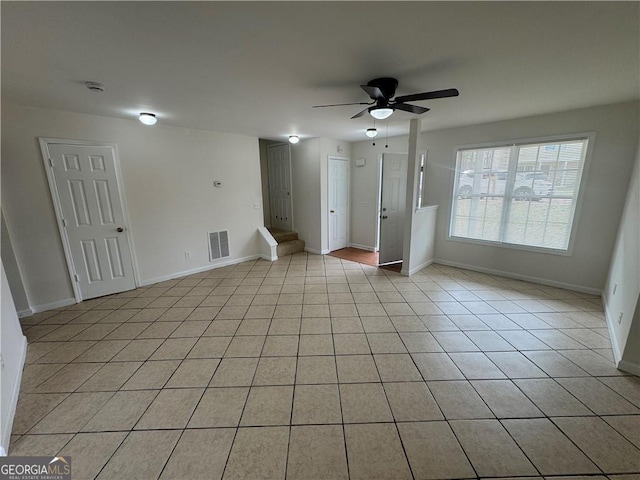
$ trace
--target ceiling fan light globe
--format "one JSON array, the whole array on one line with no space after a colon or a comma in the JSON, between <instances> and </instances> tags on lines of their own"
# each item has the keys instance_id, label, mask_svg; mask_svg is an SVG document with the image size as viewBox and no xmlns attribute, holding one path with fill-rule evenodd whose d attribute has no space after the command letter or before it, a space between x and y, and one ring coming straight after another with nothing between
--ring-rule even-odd
<instances>
[{"instance_id":1,"label":"ceiling fan light globe","mask_svg":"<svg viewBox=\"0 0 640 480\"><path fill-rule=\"evenodd\" d=\"M139 121L144 124L150 126L154 125L157 123L157 119L155 115L156 114L148 113L143 113L145 112L139 114Z\"/></svg>"},{"instance_id":2,"label":"ceiling fan light globe","mask_svg":"<svg viewBox=\"0 0 640 480\"><path fill-rule=\"evenodd\" d=\"M368 128L366 132L367 137L372 138L376 137L378 132L376 128Z\"/></svg>"},{"instance_id":3,"label":"ceiling fan light globe","mask_svg":"<svg viewBox=\"0 0 640 480\"><path fill-rule=\"evenodd\" d=\"M382 107L380 108L372 108L369 112L371 116L378 120L382 120L388 118L393 113L393 109L391 108L386 107Z\"/></svg>"}]
</instances>

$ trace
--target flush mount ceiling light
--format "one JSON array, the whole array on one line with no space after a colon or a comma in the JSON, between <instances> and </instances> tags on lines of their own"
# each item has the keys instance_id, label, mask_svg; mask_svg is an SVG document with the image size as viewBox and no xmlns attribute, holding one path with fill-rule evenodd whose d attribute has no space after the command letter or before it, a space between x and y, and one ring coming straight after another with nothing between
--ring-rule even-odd
<instances>
[{"instance_id":1,"label":"flush mount ceiling light","mask_svg":"<svg viewBox=\"0 0 640 480\"><path fill-rule=\"evenodd\" d=\"M296 135L290 135L289 138L289 142L292 144L297 144L299 141L300 140L298 136Z\"/></svg>"},{"instance_id":2,"label":"flush mount ceiling light","mask_svg":"<svg viewBox=\"0 0 640 480\"><path fill-rule=\"evenodd\" d=\"M393 111L395 111L391 108L387 107L373 107L369 109L369 111L370 115L376 119L380 120L385 119L392 115Z\"/></svg>"},{"instance_id":3,"label":"flush mount ceiling light","mask_svg":"<svg viewBox=\"0 0 640 480\"><path fill-rule=\"evenodd\" d=\"M157 119L155 114L143 112L139 114L139 120L144 124L149 126L154 125L157 123Z\"/></svg>"},{"instance_id":4,"label":"flush mount ceiling light","mask_svg":"<svg viewBox=\"0 0 640 480\"><path fill-rule=\"evenodd\" d=\"M372 138L376 137L378 132L376 128L368 128L366 131L366 133L367 137Z\"/></svg>"}]
</instances>

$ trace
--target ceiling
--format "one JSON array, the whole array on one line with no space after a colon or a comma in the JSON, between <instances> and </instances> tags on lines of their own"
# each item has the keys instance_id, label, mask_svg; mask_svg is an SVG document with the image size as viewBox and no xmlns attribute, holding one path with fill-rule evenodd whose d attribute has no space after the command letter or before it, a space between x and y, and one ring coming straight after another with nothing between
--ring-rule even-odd
<instances>
[{"instance_id":1,"label":"ceiling","mask_svg":"<svg viewBox=\"0 0 640 480\"><path fill-rule=\"evenodd\" d=\"M155 111L161 124L242 134L280 141L292 133L305 137L325 136L351 141L365 140L364 131L374 123L370 116L349 120L362 106L311 109L311 105L369 101L359 85L382 75L399 78L398 95L456 87L461 96L417 103L432 109L421 117L424 131L640 99L640 4L636 2L386 2L1 2L2 26L2 98L14 103L121 118L135 118L140 111ZM389 135L407 133L411 114L396 111L388 122ZM83 85L87 80L105 83L105 93L92 93ZM376 123L384 133L387 121Z\"/></svg>"}]
</instances>

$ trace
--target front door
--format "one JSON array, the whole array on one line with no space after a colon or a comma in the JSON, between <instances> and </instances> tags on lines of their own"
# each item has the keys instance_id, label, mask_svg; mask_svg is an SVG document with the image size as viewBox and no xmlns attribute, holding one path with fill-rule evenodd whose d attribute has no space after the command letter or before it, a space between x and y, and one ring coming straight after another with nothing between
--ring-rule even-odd
<instances>
[{"instance_id":1,"label":"front door","mask_svg":"<svg viewBox=\"0 0 640 480\"><path fill-rule=\"evenodd\" d=\"M404 220L405 211L408 158L407 154L396 154L384 153L382 161L382 169L380 213L379 264L396 263L402 261L403 254Z\"/></svg>"},{"instance_id":2,"label":"front door","mask_svg":"<svg viewBox=\"0 0 640 480\"><path fill-rule=\"evenodd\" d=\"M49 143L47 147L49 157L48 162L55 186L54 197L57 196L63 231L71 257L72 281L77 283L81 300L107 295L135 288L132 259L116 170L114 149L110 146L71 145Z\"/></svg>"},{"instance_id":3,"label":"front door","mask_svg":"<svg viewBox=\"0 0 640 480\"><path fill-rule=\"evenodd\" d=\"M291 184L291 180L289 154L289 145L268 146L268 167L271 222L271 227L288 231L292 231Z\"/></svg>"},{"instance_id":4,"label":"front door","mask_svg":"<svg viewBox=\"0 0 640 480\"><path fill-rule=\"evenodd\" d=\"M348 246L348 229L349 207L349 159L329 158L328 163L328 196L329 202L328 207L329 211L328 215L329 251L332 251L344 248Z\"/></svg>"}]
</instances>

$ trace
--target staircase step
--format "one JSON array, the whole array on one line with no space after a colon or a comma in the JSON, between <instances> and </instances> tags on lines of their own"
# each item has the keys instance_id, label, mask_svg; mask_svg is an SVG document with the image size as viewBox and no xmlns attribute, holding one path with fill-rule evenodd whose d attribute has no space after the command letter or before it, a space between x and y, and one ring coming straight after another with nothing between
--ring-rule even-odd
<instances>
[{"instance_id":1,"label":"staircase step","mask_svg":"<svg viewBox=\"0 0 640 480\"><path fill-rule=\"evenodd\" d=\"M296 239L288 241L279 243L277 247L277 251L278 257L280 257L304 251L305 242L301 240Z\"/></svg>"},{"instance_id":2,"label":"staircase step","mask_svg":"<svg viewBox=\"0 0 640 480\"><path fill-rule=\"evenodd\" d=\"M270 232L278 244L294 240L298 240L298 235L296 232L286 231L274 229L269 229Z\"/></svg>"}]
</instances>

